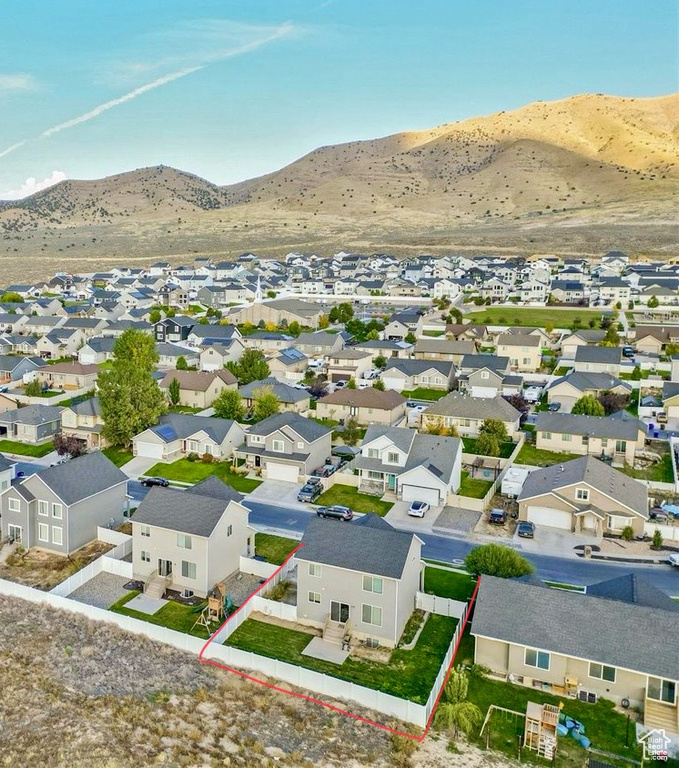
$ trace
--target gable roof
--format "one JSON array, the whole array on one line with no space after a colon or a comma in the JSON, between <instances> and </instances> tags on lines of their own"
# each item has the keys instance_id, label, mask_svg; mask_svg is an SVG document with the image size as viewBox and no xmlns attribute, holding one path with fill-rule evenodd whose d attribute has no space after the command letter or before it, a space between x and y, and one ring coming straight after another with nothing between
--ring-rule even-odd
<instances>
[{"instance_id":1,"label":"gable roof","mask_svg":"<svg viewBox=\"0 0 679 768\"><path fill-rule=\"evenodd\" d=\"M426 415L481 419L496 418L503 421L514 422L518 420L520 416L519 411L503 398L499 396L491 398L473 397L452 392L431 405L426 411Z\"/></svg>"},{"instance_id":2,"label":"gable roof","mask_svg":"<svg viewBox=\"0 0 679 768\"><path fill-rule=\"evenodd\" d=\"M248 428L248 433L258 435L266 436L280 429L288 427L305 440L309 442L313 442L321 437L332 432L332 429L324 426L293 412L280 412Z\"/></svg>"},{"instance_id":3,"label":"gable roof","mask_svg":"<svg viewBox=\"0 0 679 768\"><path fill-rule=\"evenodd\" d=\"M78 415L85 416L93 416L97 417L102 415L100 402L98 397L92 397L67 407L69 410Z\"/></svg>"},{"instance_id":4,"label":"gable roof","mask_svg":"<svg viewBox=\"0 0 679 768\"><path fill-rule=\"evenodd\" d=\"M230 419L215 418L183 413L167 413L161 417L158 424L148 429L167 443L177 439L185 439L201 431L205 432L216 444L221 444L236 422Z\"/></svg>"},{"instance_id":5,"label":"gable roof","mask_svg":"<svg viewBox=\"0 0 679 768\"><path fill-rule=\"evenodd\" d=\"M576 362L584 362L606 364L620 364L622 359L622 349L618 347L605 347L584 345L576 348L574 360Z\"/></svg>"},{"instance_id":6,"label":"gable roof","mask_svg":"<svg viewBox=\"0 0 679 768\"><path fill-rule=\"evenodd\" d=\"M58 406L54 406L37 404L11 410L0 412L0 422L5 424L12 423L27 424L37 426L60 419L63 408Z\"/></svg>"},{"instance_id":7,"label":"gable roof","mask_svg":"<svg viewBox=\"0 0 679 768\"><path fill-rule=\"evenodd\" d=\"M165 376L160 383L160 387L164 389L169 388L172 379L176 379L179 383L181 390L205 391L211 386L215 379L219 379L228 385L236 383L237 379L231 372L225 369L210 372L200 371L174 370L167 372Z\"/></svg>"},{"instance_id":8,"label":"gable roof","mask_svg":"<svg viewBox=\"0 0 679 768\"><path fill-rule=\"evenodd\" d=\"M398 530L371 513L351 523L333 527L331 536L328 521L315 517L311 518L307 524L302 540L303 547L296 553L295 557L304 560L395 579L400 578L404 570L414 534Z\"/></svg>"},{"instance_id":9,"label":"gable roof","mask_svg":"<svg viewBox=\"0 0 679 768\"><path fill-rule=\"evenodd\" d=\"M630 391L632 390L632 385L608 373L598 372L573 372L553 381L549 388L549 390L560 384L564 383L568 383L580 392L584 392L590 390L607 390L622 387Z\"/></svg>"},{"instance_id":10,"label":"gable roof","mask_svg":"<svg viewBox=\"0 0 679 768\"><path fill-rule=\"evenodd\" d=\"M417 432L408 428L400 427L388 427L377 425L372 425L367 428L362 444L363 448L373 441L381 437L386 437L395 447L408 455Z\"/></svg>"},{"instance_id":11,"label":"gable roof","mask_svg":"<svg viewBox=\"0 0 679 768\"><path fill-rule=\"evenodd\" d=\"M526 333L521 334L515 333L506 333L498 335L498 346L503 345L511 346L534 347L540 347L540 337L537 335L530 335Z\"/></svg>"},{"instance_id":12,"label":"gable roof","mask_svg":"<svg viewBox=\"0 0 679 768\"><path fill-rule=\"evenodd\" d=\"M272 377L251 382L239 388L239 392L243 398L251 399L255 397L257 392L263 389L269 390L275 394L281 403L297 403L305 400L309 400L310 394L305 390L296 388L278 380Z\"/></svg>"},{"instance_id":13,"label":"gable roof","mask_svg":"<svg viewBox=\"0 0 679 768\"><path fill-rule=\"evenodd\" d=\"M616 439L637 441L639 429L645 434L645 425L639 420L632 417L626 418L613 418L609 416L600 417L596 416L563 413L541 412L537 414L536 431L540 431Z\"/></svg>"},{"instance_id":14,"label":"gable roof","mask_svg":"<svg viewBox=\"0 0 679 768\"><path fill-rule=\"evenodd\" d=\"M406 402L406 398L401 394L393 390L382 391L370 386L362 389L342 389L325 396L321 402L332 405L348 405L390 411L402 405Z\"/></svg>"},{"instance_id":15,"label":"gable roof","mask_svg":"<svg viewBox=\"0 0 679 768\"><path fill-rule=\"evenodd\" d=\"M225 513L230 500L225 500L214 495L214 489L207 487L208 494L196 492L193 488L190 492L169 488L153 487L136 511L132 522L156 526L166 529L203 537L209 537Z\"/></svg>"},{"instance_id":16,"label":"gable roof","mask_svg":"<svg viewBox=\"0 0 679 768\"><path fill-rule=\"evenodd\" d=\"M399 359L398 358L388 360L385 372L395 369L403 373L407 376L419 375L430 370L436 370L445 377L449 377L454 368L454 364L450 361L429 360L423 359Z\"/></svg>"},{"instance_id":17,"label":"gable roof","mask_svg":"<svg viewBox=\"0 0 679 768\"><path fill-rule=\"evenodd\" d=\"M679 604L643 577L636 573L630 573L591 585L586 590L585 594L623 602L641 605L670 611L679 612Z\"/></svg>"},{"instance_id":18,"label":"gable roof","mask_svg":"<svg viewBox=\"0 0 679 768\"><path fill-rule=\"evenodd\" d=\"M221 500L226 502L233 501L240 503L245 497L233 488L222 481L215 475L209 475L208 477L193 486L186 489L183 493L195 494Z\"/></svg>"}]
</instances>

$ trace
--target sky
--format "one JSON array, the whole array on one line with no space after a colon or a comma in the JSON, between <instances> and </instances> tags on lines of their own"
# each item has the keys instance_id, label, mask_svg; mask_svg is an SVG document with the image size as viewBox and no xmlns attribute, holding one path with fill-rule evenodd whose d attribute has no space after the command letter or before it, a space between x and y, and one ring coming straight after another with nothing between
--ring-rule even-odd
<instances>
[{"instance_id":1,"label":"sky","mask_svg":"<svg viewBox=\"0 0 679 768\"><path fill-rule=\"evenodd\" d=\"M521 106L535 100L552 100L588 92L640 97L663 95L678 90L678 7L675 0L597 2L579 0L203 0L2 0L0 7L0 199L18 199L65 178L90 179L161 163L191 172L222 185L274 171L319 146L425 128Z\"/></svg>"}]
</instances>

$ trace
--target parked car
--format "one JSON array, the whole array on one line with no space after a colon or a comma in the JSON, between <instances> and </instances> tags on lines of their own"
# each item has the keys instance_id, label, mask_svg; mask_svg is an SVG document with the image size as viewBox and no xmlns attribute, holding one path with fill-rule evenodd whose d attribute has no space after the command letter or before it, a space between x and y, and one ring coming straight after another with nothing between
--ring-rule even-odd
<instances>
[{"instance_id":1,"label":"parked car","mask_svg":"<svg viewBox=\"0 0 679 768\"><path fill-rule=\"evenodd\" d=\"M150 487L154 486L167 487L169 486L169 481L162 477L147 477L142 480L141 483L143 486Z\"/></svg>"},{"instance_id":2,"label":"parked car","mask_svg":"<svg viewBox=\"0 0 679 768\"><path fill-rule=\"evenodd\" d=\"M350 460L354 458L361 453L361 450L362 449L350 446L342 445L333 447L331 453L334 456L336 456Z\"/></svg>"},{"instance_id":3,"label":"parked car","mask_svg":"<svg viewBox=\"0 0 679 768\"><path fill-rule=\"evenodd\" d=\"M410 516L424 518L425 513L429 511L430 507L428 503L421 501L413 501L410 506L408 510L408 515Z\"/></svg>"},{"instance_id":4,"label":"parked car","mask_svg":"<svg viewBox=\"0 0 679 768\"><path fill-rule=\"evenodd\" d=\"M0 386L0 393L7 393L9 388L7 387L9 386Z\"/></svg>"},{"instance_id":5,"label":"parked car","mask_svg":"<svg viewBox=\"0 0 679 768\"><path fill-rule=\"evenodd\" d=\"M622 352L623 356L627 358L633 358L635 355L635 351L632 347L628 346L624 346Z\"/></svg>"},{"instance_id":6,"label":"parked car","mask_svg":"<svg viewBox=\"0 0 679 768\"><path fill-rule=\"evenodd\" d=\"M338 468L331 464L326 464L313 470L312 475L321 478L326 478L333 474L336 470Z\"/></svg>"},{"instance_id":7,"label":"parked car","mask_svg":"<svg viewBox=\"0 0 679 768\"><path fill-rule=\"evenodd\" d=\"M535 528L534 523L526 521L522 521L518 523L517 530L518 536L524 538L534 538Z\"/></svg>"},{"instance_id":8,"label":"parked car","mask_svg":"<svg viewBox=\"0 0 679 768\"><path fill-rule=\"evenodd\" d=\"M560 410L561 406L561 403L557 402L553 402L548 405L548 411L552 412L556 412Z\"/></svg>"},{"instance_id":9,"label":"parked car","mask_svg":"<svg viewBox=\"0 0 679 768\"><path fill-rule=\"evenodd\" d=\"M504 509L495 508L490 511L488 520L490 524L504 525L506 521L506 513Z\"/></svg>"},{"instance_id":10,"label":"parked car","mask_svg":"<svg viewBox=\"0 0 679 768\"><path fill-rule=\"evenodd\" d=\"M297 502L312 503L323 493L323 488L319 478L310 478L319 482L308 482L299 490L297 497Z\"/></svg>"},{"instance_id":11,"label":"parked car","mask_svg":"<svg viewBox=\"0 0 679 768\"><path fill-rule=\"evenodd\" d=\"M679 567L679 553L674 553L669 556L668 561L670 565L675 567Z\"/></svg>"},{"instance_id":12,"label":"parked car","mask_svg":"<svg viewBox=\"0 0 679 768\"><path fill-rule=\"evenodd\" d=\"M341 380L336 382L335 383L334 387L336 391L337 390L345 388L347 386L348 382L347 380Z\"/></svg>"},{"instance_id":13,"label":"parked car","mask_svg":"<svg viewBox=\"0 0 679 768\"><path fill-rule=\"evenodd\" d=\"M317 515L324 518L329 517L343 521L349 521L353 519L353 513L351 509L347 507L339 505L333 505L331 506L322 506L317 508Z\"/></svg>"}]
</instances>

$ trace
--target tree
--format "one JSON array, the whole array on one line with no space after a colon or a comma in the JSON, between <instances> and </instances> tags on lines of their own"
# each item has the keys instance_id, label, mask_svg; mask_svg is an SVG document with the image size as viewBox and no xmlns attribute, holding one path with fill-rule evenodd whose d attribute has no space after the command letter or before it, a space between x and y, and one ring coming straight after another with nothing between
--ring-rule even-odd
<instances>
[{"instance_id":1,"label":"tree","mask_svg":"<svg viewBox=\"0 0 679 768\"><path fill-rule=\"evenodd\" d=\"M345 302L333 307L330 311L329 318L330 322L335 323L345 324L354 317L354 310L353 305L349 302Z\"/></svg>"},{"instance_id":2,"label":"tree","mask_svg":"<svg viewBox=\"0 0 679 768\"><path fill-rule=\"evenodd\" d=\"M220 394L213 404L214 410L214 415L219 418L230 419L236 421L242 421L245 416L245 410L240 393L236 390L232 389L225 389Z\"/></svg>"},{"instance_id":3,"label":"tree","mask_svg":"<svg viewBox=\"0 0 679 768\"><path fill-rule=\"evenodd\" d=\"M554 330L554 326L552 322L548 321L549 322L546 322L544 327L546 332L550 335Z\"/></svg>"},{"instance_id":4,"label":"tree","mask_svg":"<svg viewBox=\"0 0 679 768\"><path fill-rule=\"evenodd\" d=\"M260 387L255 393L253 398L254 402L253 414L255 421L261 421L274 415L280 410L280 400L272 390L268 387Z\"/></svg>"},{"instance_id":5,"label":"tree","mask_svg":"<svg viewBox=\"0 0 679 768\"><path fill-rule=\"evenodd\" d=\"M301 327L298 321L292 321L288 326L288 332L291 336L296 337L300 336L301 331Z\"/></svg>"},{"instance_id":6,"label":"tree","mask_svg":"<svg viewBox=\"0 0 679 768\"><path fill-rule=\"evenodd\" d=\"M345 323L345 329L348 334L354 338L357 342L364 341L368 330L365 323L363 323L359 318L353 318Z\"/></svg>"},{"instance_id":7,"label":"tree","mask_svg":"<svg viewBox=\"0 0 679 768\"><path fill-rule=\"evenodd\" d=\"M604 409L604 414L607 415L623 410L629 403L629 399L628 395L616 394L610 391L604 391L597 399Z\"/></svg>"},{"instance_id":8,"label":"tree","mask_svg":"<svg viewBox=\"0 0 679 768\"><path fill-rule=\"evenodd\" d=\"M176 309L173 307L169 307L165 309L165 313L167 318L174 318L176 314Z\"/></svg>"},{"instance_id":9,"label":"tree","mask_svg":"<svg viewBox=\"0 0 679 768\"><path fill-rule=\"evenodd\" d=\"M509 439L505 423L502 420L493 418L487 418L482 424L479 431L479 436L486 434L493 435L497 440L499 444L505 442Z\"/></svg>"},{"instance_id":10,"label":"tree","mask_svg":"<svg viewBox=\"0 0 679 768\"><path fill-rule=\"evenodd\" d=\"M495 576L502 578L514 578L532 573L535 569L530 562L513 549L496 543L492 543L476 547L465 557L465 566L473 574L483 574Z\"/></svg>"},{"instance_id":11,"label":"tree","mask_svg":"<svg viewBox=\"0 0 679 768\"><path fill-rule=\"evenodd\" d=\"M170 383L168 388L168 392L169 398L171 405L175 406L179 404L180 400L180 386L179 381L175 378L173 378Z\"/></svg>"},{"instance_id":12,"label":"tree","mask_svg":"<svg viewBox=\"0 0 679 768\"><path fill-rule=\"evenodd\" d=\"M652 549L656 550L660 550L663 545L663 539L660 529L656 528L653 535L652 540Z\"/></svg>"},{"instance_id":13,"label":"tree","mask_svg":"<svg viewBox=\"0 0 679 768\"><path fill-rule=\"evenodd\" d=\"M632 300L631 299L628 303L628 310L634 310L634 301Z\"/></svg>"},{"instance_id":14,"label":"tree","mask_svg":"<svg viewBox=\"0 0 679 768\"><path fill-rule=\"evenodd\" d=\"M641 375L641 370L639 365L636 365L633 370L631 376L631 380L637 381L641 380L642 376Z\"/></svg>"},{"instance_id":15,"label":"tree","mask_svg":"<svg viewBox=\"0 0 679 768\"><path fill-rule=\"evenodd\" d=\"M371 329L366 335L366 340L379 340L380 334L376 329Z\"/></svg>"},{"instance_id":16,"label":"tree","mask_svg":"<svg viewBox=\"0 0 679 768\"><path fill-rule=\"evenodd\" d=\"M648 308L657 308L659 305L659 301L656 295L652 295L648 300L647 304Z\"/></svg>"},{"instance_id":17,"label":"tree","mask_svg":"<svg viewBox=\"0 0 679 768\"><path fill-rule=\"evenodd\" d=\"M377 355L373 360L373 365L377 368L382 370L386 368L388 362L385 356L381 355Z\"/></svg>"},{"instance_id":18,"label":"tree","mask_svg":"<svg viewBox=\"0 0 679 768\"><path fill-rule=\"evenodd\" d=\"M438 728L452 732L453 738L457 738L460 731L470 734L474 728L480 724L483 716L478 706L467 700L468 686L468 679L465 672L456 668L452 668L442 696L442 700L437 710L435 723Z\"/></svg>"},{"instance_id":19,"label":"tree","mask_svg":"<svg viewBox=\"0 0 679 768\"><path fill-rule=\"evenodd\" d=\"M620 342L620 337L618 332L614 326L610 325L606 331L605 335L600 344L601 346L610 347L615 347L619 346Z\"/></svg>"},{"instance_id":20,"label":"tree","mask_svg":"<svg viewBox=\"0 0 679 768\"><path fill-rule=\"evenodd\" d=\"M65 435L61 432L54 435L54 447L59 456L69 455L73 458L83 455L87 452L87 447L86 442L73 436Z\"/></svg>"},{"instance_id":21,"label":"tree","mask_svg":"<svg viewBox=\"0 0 679 768\"><path fill-rule=\"evenodd\" d=\"M476 442L476 452L481 455L496 457L500 456L500 442L497 437L497 436L489 432L480 432Z\"/></svg>"},{"instance_id":22,"label":"tree","mask_svg":"<svg viewBox=\"0 0 679 768\"><path fill-rule=\"evenodd\" d=\"M134 328L127 328L116 341L113 348L114 361L125 361L145 372L151 372L159 359L155 346L154 338L149 334Z\"/></svg>"},{"instance_id":23,"label":"tree","mask_svg":"<svg viewBox=\"0 0 679 768\"><path fill-rule=\"evenodd\" d=\"M349 417L345 422L342 437L346 445L351 446L356 445L360 436L360 428L358 422L355 417Z\"/></svg>"},{"instance_id":24,"label":"tree","mask_svg":"<svg viewBox=\"0 0 679 768\"><path fill-rule=\"evenodd\" d=\"M529 409L528 403L521 393L516 393L511 395L503 396L505 400L517 410L521 413L526 413Z\"/></svg>"},{"instance_id":25,"label":"tree","mask_svg":"<svg viewBox=\"0 0 679 768\"><path fill-rule=\"evenodd\" d=\"M373 384L372 385L374 389L381 391L385 391L386 388L384 382L379 378L373 380Z\"/></svg>"},{"instance_id":26,"label":"tree","mask_svg":"<svg viewBox=\"0 0 679 768\"><path fill-rule=\"evenodd\" d=\"M36 397L41 395L42 391L42 385L38 380L33 380L26 383L24 387L24 394L29 397Z\"/></svg>"},{"instance_id":27,"label":"tree","mask_svg":"<svg viewBox=\"0 0 679 768\"><path fill-rule=\"evenodd\" d=\"M270 374L270 370L262 350L252 349L245 349L241 357L237 362L231 361L227 362L226 366L236 377L241 385L247 384L253 381L258 381L267 378Z\"/></svg>"},{"instance_id":28,"label":"tree","mask_svg":"<svg viewBox=\"0 0 679 768\"><path fill-rule=\"evenodd\" d=\"M571 414L579 415L604 416L605 412L604 406L599 402L595 396L591 395L585 395L575 402L572 408Z\"/></svg>"},{"instance_id":29,"label":"tree","mask_svg":"<svg viewBox=\"0 0 679 768\"><path fill-rule=\"evenodd\" d=\"M321 329L326 329L330 326L330 321L327 315L323 314L319 317L318 324L318 328Z\"/></svg>"},{"instance_id":30,"label":"tree","mask_svg":"<svg viewBox=\"0 0 679 768\"><path fill-rule=\"evenodd\" d=\"M346 388L354 390L357 389L357 384L355 379L354 378L350 378L347 383Z\"/></svg>"},{"instance_id":31,"label":"tree","mask_svg":"<svg viewBox=\"0 0 679 768\"><path fill-rule=\"evenodd\" d=\"M311 382L308 388L309 394L317 398L323 396L327 391L327 381L325 376L320 375L316 375Z\"/></svg>"},{"instance_id":32,"label":"tree","mask_svg":"<svg viewBox=\"0 0 679 768\"><path fill-rule=\"evenodd\" d=\"M276 331L277 327L276 323L272 321L267 321L265 324L265 328L268 332L272 332Z\"/></svg>"},{"instance_id":33,"label":"tree","mask_svg":"<svg viewBox=\"0 0 679 768\"><path fill-rule=\"evenodd\" d=\"M622 309L622 305L621 301L619 301L615 304L615 308L618 310L620 310Z\"/></svg>"},{"instance_id":34,"label":"tree","mask_svg":"<svg viewBox=\"0 0 679 768\"><path fill-rule=\"evenodd\" d=\"M0 296L0 302L5 303L23 303L24 299L19 293L11 291L4 291Z\"/></svg>"},{"instance_id":35,"label":"tree","mask_svg":"<svg viewBox=\"0 0 679 768\"><path fill-rule=\"evenodd\" d=\"M458 324L462 324L463 316L461 310L456 307L452 307L449 312L449 322Z\"/></svg>"},{"instance_id":36,"label":"tree","mask_svg":"<svg viewBox=\"0 0 679 768\"><path fill-rule=\"evenodd\" d=\"M268 290L266 294L267 298L271 299L275 299L277 295L276 291L272 290Z\"/></svg>"},{"instance_id":37,"label":"tree","mask_svg":"<svg viewBox=\"0 0 679 768\"><path fill-rule=\"evenodd\" d=\"M183 371L188 370L188 365L186 360L184 356L179 356L177 359L176 365L176 369L178 370L182 370Z\"/></svg>"},{"instance_id":38,"label":"tree","mask_svg":"<svg viewBox=\"0 0 679 768\"><path fill-rule=\"evenodd\" d=\"M417 339L414 333L410 332L405 336L404 341L409 344L415 344L417 340Z\"/></svg>"},{"instance_id":39,"label":"tree","mask_svg":"<svg viewBox=\"0 0 679 768\"><path fill-rule=\"evenodd\" d=\"M149 314L149 322L152 324L158 323L161 319L161 314L160 310L156 309L153 309Z\"/></svg>"}]
</instances>

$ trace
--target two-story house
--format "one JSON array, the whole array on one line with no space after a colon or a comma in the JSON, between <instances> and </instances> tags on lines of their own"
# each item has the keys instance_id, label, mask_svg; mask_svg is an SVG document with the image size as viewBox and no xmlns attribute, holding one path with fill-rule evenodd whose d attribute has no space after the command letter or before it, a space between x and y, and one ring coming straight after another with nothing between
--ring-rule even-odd
<instances>
[{"instance_id":1,"label":"two-story house","mask_svg":"<svg viewBox=\"0 0 679 768\"><path fill-rule=\"evenodd\" d=\"M213 371L221 369L229 362L237 362L242 355L245 348L240 339L233 338L233 339L213 343L201 349L199 355L199 369L202 371Z\"/></svg>"},{"instance_id":2,"label":"two-story house","mask_svg":"<svg viewBox=\"0 0 679 768\"><path fill-rule=\"evenodd\" d=\"M610 347L578 346L575 351L573 368L576 372L595 373L607 373L615 376L619 376L621 371L622 353L622 349L618 347Z\"/></svg>"},{"instance_id":3,"label":"two-story house","mask_svg":"<svg viewBox=\"0 0 679 768\"><path fill-rule=\"evenodd\" d=\"M295 347L309 357L321 357L339 352L344 348L344 340L341 334L333 334L323 331L318 331L311 333L303 333L299 335L295 342Z\"/></svg>"},{"instance_id":4,"label":"two-story house","mask_svg":"<svg viewBox=\"0 0 679 768\"><path fill-rule=\"evenodd\" d=\"M509 358L509 363L512 370L520 372L537 372L541 366L542 341L539 336L526 334L499 334L496 353Z\"/></svg>"},{"instance_id":5,"label":"two-story house","mask_svg":"<svg viewBox=\"0 0 679 768\"><path fill-rule=\"evenodd\" d=\"M419 387L447 391L451 388L455 372L455 365L450 361L440 361L408 359L396 359L388 360L386 368L380 374L379 378L384 382L385 388L399 392L406 391L411 391Z\"/></svg>"},{"instance_id":6,"label":"two-story house","mask_svg":"<svg viewBox=\"0 0 679 768\"><path fill-rule=\"evenodd\" d=\"M357 380L363 377L363 374L372 369L372 354L368 351L352 348L346 348L332 354L328 359L327 366L327 377L330 382L347 381L352 378Z\"/></svg>"},{"instance_id":7,"label":"two-story house","mask_svg":"<svg viewBox=\"0 0 679 768\"><path fill-rule=\"evenodd\" d=\"M218 461L232 456L234 448L242 444L244 437L244 429L234 420L180 413L168 413L162 416L158 424L143 431L132 439L133 454L168 462L190 454L211 455Z\"/></svg>"},{"instance_id":8,"label":"two-story house","mask_svg":"<svg viewBox=\"0 0 679 768\"><path fill-rule=\"evenodd\" d=\"M249 510L242 505L243 496L213 475L184 491L154 487L139 506L132 519L133 555L133 568L134 578L144 582L146 595L161 598L168 588L203 597L217 584L239 570L240 556L250 557L254 552L254 530L249 527Z\"/></svg>"},{"instance_id":9,"label":"two-story house","mask_svg":"<svg viewBox=\"0 0 679 768\"><path fill-rule=\"evenodd\" d=\"M168 372L160 382L159 386L164 393L169 394L169 388L172 381L176 380L179 384L180 404L191 407L205 409L210 407L219 396L224 389L237 389L237 381L234 375L225 369L208 372L204 371L173 370Z\"/></svg>"},{"instance_id":10,"label":"two-story house","mask_svg":"<svg viewBox=\"0 0 679 768\"><path fill-rule=\"evenodd\" d=\"M324 629L324 636L332 636L334 630L339 630L339 637L349 637L351 642L363 642L371 646L395 647L415 607L416 595L422 584L421 540L414 534L396 529L377 515L369 514L349 525L332 526L328 521L313 516L307 524L301 546L294 556L297 566L297 619L299 623Z\"/></svg>"},{"instance_id":11,"label":"two-story house","mask_svg":"<svg viewBox=\"0 0 679 768\"><path fill-rule=\"evenodd\" d=\"M459 439L419 433L407 428L392 428L380 426L372 426L367 429L360 454L353 460L353 466L359 475L359 490L380 495L390 491L403 501L424 501L434 506L446 505L449 496L458 490L461 480L462 443Z\"/></svg>"},{"instance_id":12,"label":"two-story house","mask_svg":"<svg viewBox=\"0 0 679 768\"><path fill-rule=\"evenodd\" d=\"M496 419L503 422L510 440L519 429L520 412L502 397L474 397L452 392L431 405L422 415L421 420L423 428L440 424L446 427L454 427L461 436L478 437L481 427L486 419Z\"/></svg>"},{"instance_id":13,"label":"two-story house","mask_svg":"<svg viewBox=\"0 0 679 768\"><path fill-rule=\"evenodd\" d=\"M355 418L359 424L381 424L394 427L406 418L406 398L394 390L381 391L372 387L367 387L362 389L342 389L327 395L317 401L316 409L318 417L334 420L344 423L348 418Z\"/></svg>"},{"instance_id":14,"label":"two-story house","mask_svg":"<svg viewBox=\"0 0 679 768\"><path fill-rule=\"evenodd\" d=\"M12 538L26 548L36 547L60 554L69 555L97 538L97 527L121 524L127 499L127 476L110 461L102 452L96 451L25 477L0 494L2 538Z\"/></svg>"},{"instance_id":15,"label":"two-story house","mask_svg":"<svg viewBox=\"0 0 679 768\"><path fill-rule=\"evenodd\" d=\"M155 323L153 327L154 331L154 339L158 342L167 342L178 343L185 342L196 322L193 318L179 315L172 318L166 318Z\"/></svg>"},{"instance_id":16,"label":"two-story house","mask_svg":"<svg viewBox=\"0 0 679 768\"><path fill-rule=\"evenodd\" d=\"M476 354L477 351L475 342L471 341L457 341L444 339L430 338L420 338L416 343L413 352L414 358L419 360L442 361L449 361L459 365L464 356Z\"/></svg>"},{"instance_id":17,"label":"two-story house","mask_svg":"<svg viewBox=\"0 0 679 768\"><path fill-rule=\"evenodd\" d=\"M73 437L82 441L86 446L88 450L106 447L107 443L102 433L104 424L99 397L94 397L63 408L61 415L61 431L64 436Z\"/></svg>"},{"instance_id":18,"label":"two-story house","mask_svg":"<svg viewBox=\"0 0 679 768\"><path fill-rule=\"evenodd\" d=\"M0 494L11 486L11 482L15 475L15 462L11 461L1 454L0 455Z\"/></svg>"},{"instance_id":19,"label":"two-story house","mask_svg":"<svg viewBox=\"0 0 679 768\"><path fill-rule=\"evenodd\" d=\"M293 482L303 481L314 469L324 464L331 453L331 440L332 430L296 413L288 411L276 414L250 427L245 436L245 442L234 451L234 459L244 459L246 467L260 471L264 478Z\"/></svg>"}]
</instances>

